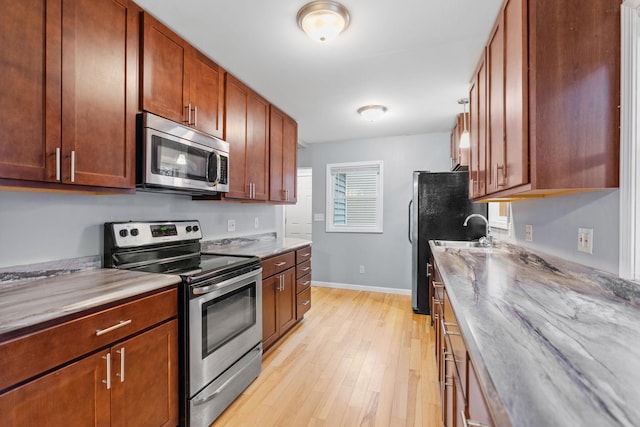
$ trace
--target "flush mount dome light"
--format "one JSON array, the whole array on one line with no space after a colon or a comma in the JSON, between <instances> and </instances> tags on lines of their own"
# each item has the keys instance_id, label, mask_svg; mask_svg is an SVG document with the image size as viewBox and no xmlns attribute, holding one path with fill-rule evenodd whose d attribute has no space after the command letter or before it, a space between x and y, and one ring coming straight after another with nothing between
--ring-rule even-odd
<instances>
[{"instance_id":1,"label":"flush mount dome light","mask_svg":"<svg viewBox=\"0 0 640 427\"><path fill-rule=\"evenodd\" d=\"M348 27L350 20L349 11L342 5L334 1L314 1L307 4L300 9L297 15L297 21L299 26L311 39L322 42L325 42L335 38Z\"/></svg>"},{"instance_id":2,"label":"flush mount dome light","mask_svg":"<svg viewBox=\"0 0 640 427\"><path fill-rule=\"evenodd\" d=\"M367 120L372 122L377 120L383 117L388 110L387 106L379 105L368 105L358 108L357 112Z\"/></svg>"}]
</instances>

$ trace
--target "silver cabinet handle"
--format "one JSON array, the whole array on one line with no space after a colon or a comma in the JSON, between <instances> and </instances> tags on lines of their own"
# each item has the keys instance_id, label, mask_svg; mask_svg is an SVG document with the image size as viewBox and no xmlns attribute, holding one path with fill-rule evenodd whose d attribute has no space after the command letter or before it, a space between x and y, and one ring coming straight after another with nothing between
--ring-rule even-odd
<instances>
[{"instance_id":1,"label":"silver cabinet handle","mask_svg":"<svg viewBox=\"0 0 640 427\"><path fill-rule=\"evenodd\" d=\"M433 283L433 287L436 288L444 288L444 286L443 282L435 281L434 279Z\"/></svg>"},{"instance_id":2,"label":"silver cabinet handle","mask_svg":"<svg viewBox=\"0 0 640 427\"><path fill-rule=\"evenodd\" d=\"M252 194L251 198L254 199L256 198L256 191L255 187L256 189L255 183L252 183Z\"/></svg>"},{"instance_id":3,"label":"silver cabinet handle","mask_svg":"<svg viewBox=\"0 0 640 427\"><path fill-rule=\"evenodd\" d=\"M274 264L276 267L279 267L287 264L287 262L281 262Z\"/></svg>"},{"instance_id":4,"label":"silver cabinet handle","mask_svg":"<svg viewBox=\"0 0 640 427\"><path fill-rule=\"evenodd\" d=\"M188 124L189 126L191 123L191 105L189 102L189 104L185 106L186 113L184 122Z\"/></svg>"},{"instance_id":5,"label":"silver cabinet handle","mask_svg":"<svg viewBox=\"0 0 640 427\"><path fill-rule=\"evenodd\" d=\"M444 320L442 320L441 323L443 332L445 336L448 335L460 335L460 333L456 331L449 331L447 330L447 326L457 326L456 324L452 323L444 322Z\"/></svg>"},{"instance_id":6,"label":"silver cabinet handle","mask_svg":"<svg viewBox=\"0 0 640 427\"><path fill-rule=\"evenodd\" d=\"M123 346L121 349L116 351L116 353L120 354L120 372L115 375L120 377L120 382L124 382L125 378L125 349Z\"/></svg>"},{"instance_id":7,"label":"silver cabinet handle","mask_svg":"<svg viewBox=\"0 0 640 427\"><path fill-rule=\"evenodd\" d=\"M109 353L108 352L106 356L102 356L102 359L106 359L107 369L106 380L102 380L102 383L105 383L108 390L111 388L111 354Z\"/></svg>"},{"instance_id":8,"label":"silver cabinet handle","mask_svg":"<svg viewBox=\"0 0 640 427\"><path fill-rule=\"evenodd\" d=\"M302 269L302 271L306 271L305 272L310 270L310 267L306 267Z\"/></svg>"},{"instance_id":9,"label":"silver cabinet handle","mask_svg":"<svg viewBox=\"0 0 640 427\"><path fill-rule=\"evenodd\" d=\"M463 422L463 426L466 427L489 427L484 424L471 420L467 419L464 410L461 411L461 415Z\"/></svg>"},{"instance_id":10,"label":"silver cabinet handle","mask_svg":"<svg viewBox=\"0 0 640 427\"><path fill-rule=\"evenodd\" d=\"M306 300L302 302L301 305L306 306L310 304L310 301L308 300Z\"/></svg>"},{"instance_id":11,"label":"silver cabinet handle","mask_svg":"<svg viewBox=\"0 0 640 427\"><path fill-rule=\"evenodd\" d=\"M75 152L73 149L71 152L71 182L75 182Z\"/></svg>"},{"instance_id":12,"label":"silver cabinet handle","mask_svg":"<svg viewBox=\"0 0 640 427\"><path fill-rule=\"evenodd\" d=\"M192 124L192 125L197 127L197 106L194 106L193 110L194 114L194 120Z\"/></svg>"},{"instance_id":13,"label":"silver cabinet handle","mask_svg":"<svg viewBox=\"0 0 640 427\"><path fill-rule=\"evenodd\" d=\"M311 281L306 281L302 283L302 286L307 286L310 282Z\"/></svg>"},{"instance_id":14,"label":"silver cabinet handle","mask_svg":"<svg viewBox=\"0 0 640 427\"><path fill-rule=\"evenodd\" d=\"M56 165L55 164L56 169L56 181L60 181L61 179L61 151L60 147L58 147L55 152L56 160L55 159Z\"/></svg>"},{"instance_id":15,"label":"silver cabinet handle","mask_svg":"<svg viewBox=\"0 0 640 427\"><path fill-rule=\"evenodd\" d=\"M125 321L121 321L117 324L107 328L103 329L98 329L95 334L96 336L100 336L107 333L132 323L131 319Z\"/></svg>"},{"instance_id":16,"label":"silver cabinet handle","mask_svg":"<svg viewBox=\"0 0 640 427\"><path fill-rule=\"evenodd\" d=\"M303 253L305 254L301 254L301 256L306 257L308 257L312 254L310 253Z\"/></svg>"},{"instance_id":17,"label":"silver cabinet handle","mask_svg":"<svg viewBox=\"0 0 640 427\"><path fill-rule=\"evenodd\" d=\"M283 291L284 291L285 285L284 283L285 281L284 275L281 275L280 278L281 282L281 286L280 290Z\"/></svg>"}]
</instances>

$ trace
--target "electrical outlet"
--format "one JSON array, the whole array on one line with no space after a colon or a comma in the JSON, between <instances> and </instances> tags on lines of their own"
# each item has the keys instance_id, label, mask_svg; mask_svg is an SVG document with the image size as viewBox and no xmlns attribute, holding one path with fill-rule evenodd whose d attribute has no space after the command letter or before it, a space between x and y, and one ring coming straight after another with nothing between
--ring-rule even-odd
<instances>
[{"instance_id":1,"label":"electrical outlet","mask_svg":"<svg viewBox=\"0 0 640 427\"><path fill-rule=\"evenodd\" d=\"M529 242L533 241L533 226L531 225L526 225L525 228L525 240Z\"/></svg>"},{"instance_id":2,"label":"electrical outlet","mask_svg":"<svg viewBox=\"0 0 640 427\"><path fill-rule=\"evenodd\" d=\"M236 223L234 219L229 219L228 222L228 232L232 232L236 230Z\"/></svg>"},{"instance_id":3,"label":"electrical outlet","mask_svg":"<svg viewBox=\"0 0 640 427\"><path fill-rule=\"evenodd\" d=\"M578 233L578 251L579 251L591 254L593 253L593 228L579 228Z\"/></svg>"},{"instance_id":4,"label":"electrical outlet","mask_svg":"<svg viewBox=\"0 0 640 427\"><path fill-rule=\"evenodd\" d=\"M359 270L360 274L364 274L365 272L365 267L364 265L360 265L359 268Z\"/></svg>"},{"instance_id":5,"label":"electrical outlet","mask_svg":"<svg viewBox=\"0 0 640 427\"><path fill-rule=\"evenodd\" d=\"M256 217L254 219L254 228L257 229L259 228L259 219L260 218Z\"/></svg>"}]
</instances>

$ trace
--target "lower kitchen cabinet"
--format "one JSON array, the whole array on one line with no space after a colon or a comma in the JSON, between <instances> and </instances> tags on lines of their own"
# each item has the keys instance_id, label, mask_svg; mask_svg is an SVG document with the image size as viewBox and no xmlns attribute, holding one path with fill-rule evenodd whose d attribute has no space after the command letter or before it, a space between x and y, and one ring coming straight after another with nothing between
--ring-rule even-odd
<instances>
[{"instance_id":1,"label":"lower kitchen cabinet","mask_svg":"<svg viewBox=\"0 0 640 427\"><path fill-rule=\"evenodd\" d=\"M61 351L42 339L44 335L66 349L69 360L53 369L40 372L33 379L8 387L0 396L0 426L34 426L38 425L57 426L176 426L178 422L178 330L176 317L177 305L176 291L172 290L119 306L0 344L0 355L4 348L13 353L24 353L30 356L21 358L21 364L46 367L46 359ZM88 354L74 359L75 344L68 340L85 341L82 330L89 331L87 339L103 340L108 346L97 346ZM148 322L155 322L160 311L171 302L174 306L162 315L166 318L147 329ZM127 319L113 322L112 318ZM109 335L114 340L109 344Z\"/></svg>"},{"instance_id":2,"label":"lower kitchen cabinet","mask_svg":"<svg viewBox=\"0 0 640 427\"><path fill-rule=\"evenodd\" d=\"M269 277L263 277L263 338L262 342L264 350L268 349L274 343L296 323L296 315L295 270L293 267Z\"/></svg>"},{"instance_id":3,"label":"lower kitchen cabinet","mask_svg":"<svg viewBox=\"0 0 640 427\"><path fill-rule=\"evenodd\" d=\"M264 351L269 348L293 326L302 319L311 307L311 245L287 252L262 260L263 272L262 286L263 292L262 298L263 316L263 336L262 343Z\"/></svg>"},{"instance_id":4,"label":"lower kitchen cabinet","mask_svg":"<svg viewBox=\"0 0 640 427\"><path fill-rule=\"evenodd\" d=\"M463 337L461 333L450 301L446 290L446 286L432 258L431 282L433 331L435 336L436 362L440 392L442 413L441 414L443 426L448 427L464 427L468 426L481 427L489 427L494 425Z\"/></svg>"}]
</instances>

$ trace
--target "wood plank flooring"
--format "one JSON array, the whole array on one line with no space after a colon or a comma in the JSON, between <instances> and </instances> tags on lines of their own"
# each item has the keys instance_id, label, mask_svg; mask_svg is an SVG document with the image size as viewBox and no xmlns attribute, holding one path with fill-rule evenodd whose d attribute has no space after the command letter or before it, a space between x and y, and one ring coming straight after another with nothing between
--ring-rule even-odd
<instances>
[{"instance_id":1,"label":"wood plank flooring","mask_svg":"<svg viewBox=\"0 0 640 427\"><path fill-rule=\"evenodd\" d=\"M428 316L413 314L409 296L312 287L312 308L303 321L264 355L262 375L214 422L213 427L240 426L278 426L287 427L310 426L440 426L440 407L434 355L434 344Z\"/></svg>"}]
</instances>

